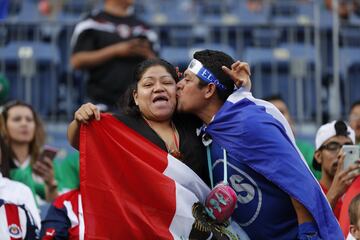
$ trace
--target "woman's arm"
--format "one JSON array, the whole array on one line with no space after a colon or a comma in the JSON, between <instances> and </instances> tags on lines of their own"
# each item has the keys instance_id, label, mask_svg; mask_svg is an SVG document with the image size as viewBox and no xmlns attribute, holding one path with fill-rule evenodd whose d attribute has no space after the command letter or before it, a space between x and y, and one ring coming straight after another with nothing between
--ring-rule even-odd
<instances>
[{"instance_id":1,"label":"woman's arm","mask_svg":"<svg viewBox=\"0 0 360 240\"><path fill-rule=\"evenodd\" d=\"M100 120L100 111L97 107L97 106L91 103L85 103L87 104L83 104L75 113L74 116L74 120L70 123L68 127L67 134L68 140L71 146L72 146L76 149L79 149L79 140L80 128L81 124L87 124L87 123L95 118L95 120Z\"/></svg>"}]
</instances>

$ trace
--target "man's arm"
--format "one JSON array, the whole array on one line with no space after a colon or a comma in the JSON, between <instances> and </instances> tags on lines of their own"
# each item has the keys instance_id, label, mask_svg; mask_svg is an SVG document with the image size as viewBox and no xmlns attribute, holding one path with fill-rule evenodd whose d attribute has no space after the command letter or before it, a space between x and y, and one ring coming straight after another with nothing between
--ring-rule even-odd
<instances>
[{"instance_id":1,"label":"man's arm","mask_svg":"<svg viewBox=\"0 0 360 240\"><path fill-rule=\"evenodd\" d=\"M297 216L298 222L299 225L304 223L307 222L313 222L314 220L312 216L308 210L299 202L296 199L292 198L291 197L292 204L295 210Z\"/></svg>"},{"instance_id":2,"label":"man's arm","mask_svg":"<svg viewBox=\"0 0 360 240\"><path fill-rule=\"evenodd\" d=\"M136 56L147 58L155 57L155 53L152 50L150 44L147 40L139 39L130 40L114 44L104 48L98 50L88 51L81 51L74 53L71 57L71 64L73 68L78 69L90 67L98 65L103 63L113 58L119 57Z\"/></svg>"}]
</instances>

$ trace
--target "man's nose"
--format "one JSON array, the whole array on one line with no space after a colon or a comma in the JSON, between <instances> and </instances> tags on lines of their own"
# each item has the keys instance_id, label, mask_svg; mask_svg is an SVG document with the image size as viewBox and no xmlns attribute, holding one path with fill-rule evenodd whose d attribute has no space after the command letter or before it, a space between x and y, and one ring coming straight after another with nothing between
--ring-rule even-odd
<instances>
[{"instance_id":1,"label":"man's nose","mask_svg":"<svg viewBox=\"0 0 360 240\"><path fill-rule=\"evenodd\" d=\"M177 90L181 90L183 86L183 80L182 80L178 82L176 86L177 86Z\"/></svg>"}]
</instances>

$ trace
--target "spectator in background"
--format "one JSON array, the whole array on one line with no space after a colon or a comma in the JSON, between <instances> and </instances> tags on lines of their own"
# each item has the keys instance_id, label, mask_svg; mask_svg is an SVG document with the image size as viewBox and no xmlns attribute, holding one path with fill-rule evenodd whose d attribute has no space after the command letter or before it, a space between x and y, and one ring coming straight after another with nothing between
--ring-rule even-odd
<instances>
[{"instance_id":1,"label":"spectator in background","mask_svg":"<svg viewBox=\"0 0 360 240\"><path fill-rule=\"evenodd\" d=\"M138 19L133 15L129 14L129 9L133 4L134 0L105 0L103 11L92 13L76 25L71 41L73 52L71 59L71 64L74 69L83 69L89 71L89 78L87 82L87 95L92 103L99 104L100 109L106 111L115 109L118 99L125 91L132 81L132 74L137 64L146 59L155 57L155 45L157 41L157 34L153 31L143 22Z\"/></svg>"},{"instance_id":2,"label":"spectator in background","mask_svg":"<svg viewBox=\"0 0 360 240\"><path fill-rule=\"evenodd\" d=\"M34 219L36 227L40 229L40 216L36 205L35 200L31 191L27 186L19 182L13 181L8 179L9 175L9 161L7 148L2 138L0 136L0 170L1 168L0 175L0 208L4 207L4 201L7 202L23 206L25 206L26 209L22 209L27 213L27 208L31 214L30 214ZM0 230L0 236L5 236L2 234ZM0 229L5 229L3 228L0 225ZM3 219L1 215L0 217L2 219Z\"/></svg>"},{"instance_id":3,"label":"spectator in background","mask_svg":"<svg viewBox=\"0 0 360 240\"><path fill-rule=\"evenodd\" d=\"M360 194L359 194L353 198L351 202L348 210L350 222L350 232L351 236L348 236L347 240L352 240L352 239L356 240L360 240Z\"/></svg>"},{"instance_id":4,"label":"spectator in background","mask_svg":"<svg viewBox=\"0 0 360 240\"><path fill-rule=\"evenodd\" d=\"M360 100L354 102L351 107L350 109L349 118L349 124L351 127L355 132L355 142L356 144L360 144Z\"/></svg>"},{"instance_id":5,"label":"spectator in background","mask_svg":"<svg viewBox=\"0 0 360 240\"><path fill-rule=\"evenodd\" d=\"M343 145L350 145L355 143L355 134L353 130L342 121L334 121L323 125L318 129L315 140L316 146L316 150L314 155L313 164L314 169L321 171L322 175L319 182L333 210L336 217L339 218L342 204L342 197L355 178L360 175L360 172L353 172L353 170L360 169L360 166L353 164L347 169L343 169L343 165L345 156L341 149Z\"/></svg>"},{"instance_id":6,"label":"spectator in background","mask_svg":"<svg viewBox=\"0 0 360 240\"><path fill-rule=\"evenodd\" d=\"M353 11L354 12L359 11L360 3L358 0L340 0L338 4L338 13L340 18L344 20L347 20ZM333 0L324 0L325 8L331 11L332 11L333 7L333 3L332 5Z\"/></svg>"},{"instance_id":7,"label":"spectator in background","mask_svg":"<svg viewBox=\"0 0 360 240\"><path fill-rule=\"evenodd\" d=\"M4 105L1 117L2 135L9 148L10 154L10 178L23 183L29 187L32 191L38 204L40 200L53 201L60 191L65 187L59 176L59 172L69 169L66 165L69 164L69 161L63 161L57 164L53 164L52 160L47 157L40 159L41 152L45 141L45 133L43 125L38 115L30 105L20 101L13 101Z\"/></svg>"},{"instance_id":8,"label":"spectator in background","mask_svg":"<svg viewBox=\"0 0 360 240\"><path fill-rule=\"evenodd\" d=\"M314 169L312 165L312 163L314 152L314 147L310 144L304 140L296 139L296 144L299 149L303 155L306 161L312 172L318 180L321 178L321 172ZM280 95L271 95L273 96L269 96L264 99L265 100L274 104L277 109L282 113L288 122L295 136L296 135L295 126L295 125L285 102Z\"/></svg>"}]
</instances>

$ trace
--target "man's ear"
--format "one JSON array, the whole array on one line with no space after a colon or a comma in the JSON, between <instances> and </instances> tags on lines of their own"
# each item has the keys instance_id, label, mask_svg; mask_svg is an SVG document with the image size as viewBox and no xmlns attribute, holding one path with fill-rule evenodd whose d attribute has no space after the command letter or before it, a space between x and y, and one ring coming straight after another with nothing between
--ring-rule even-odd
<instances>
[{"instance_id":1,"label":"man's ear","mask_svg":"<svg viewBox=\"0 0 360 240\"><path fill-rule=\"evenodd\" d=\"M314 154L314 157L318 164L319 163L321 166L322 162L322 158L321 153L322 155L321 151L317 150Z\"/></svg>"},{"instance_id":2,"label":"man's ear","mask_svg":"<svg viewBox=\"0 0 360 240\"><path fill-rule=\"evenodd\" d=\"M216 93L216 88L215 84L211 83L209 83L205 88L205 96L203 96L207 99L208 99L215 95Z\"/></svg>"},{"instance_id":3,"label":"man's ear","mask_svg":"<svg viewBox=\"0 0 360 240\"><path fill-rule=\"evenodd\" d=\"M137 99L138 95L136 90L133 90L133 93L132 93L135 104L138 106L138 102Z\"/></svg>"}]
</instances>

